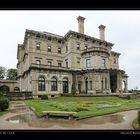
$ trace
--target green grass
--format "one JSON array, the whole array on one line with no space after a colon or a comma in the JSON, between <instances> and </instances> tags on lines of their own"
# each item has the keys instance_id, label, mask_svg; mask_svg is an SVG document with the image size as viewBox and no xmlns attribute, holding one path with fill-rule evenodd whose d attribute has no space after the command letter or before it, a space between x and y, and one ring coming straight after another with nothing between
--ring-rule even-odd
<instances>
[{"instance_id":1,"label":"green grass","mask_svg":"<svg viewBox=\"0 0 140 140\"><path fill-rule=\"evenodd\" d=\"M79 117L76 119L79 119L96 116L114 113L117 112L127 110L129 109L140 108L140 100L136 99L130 100L124 99L117 97L59 97L55 98L52 98L48 100L38 100L40 99L25 100L25 103L29 106L34 108L35 109L34 111L37 116L42 117L43 115L42 111L73 111L77 112L76 117ZM42 102L47 102L46 104ZM100 109L99 107L100 105Z\"/></svg>"},{"instance_id":2,"label":"green grass","mask_svg":"<svg viewBox=\"0 0 140 140\"><path fill-rule=\"evenodd\" d=\"M140 125L138 123L138 118L134 119L134 120L132 124L133 128L136 130L140 130Z\"/></svg>"}]
</instances>

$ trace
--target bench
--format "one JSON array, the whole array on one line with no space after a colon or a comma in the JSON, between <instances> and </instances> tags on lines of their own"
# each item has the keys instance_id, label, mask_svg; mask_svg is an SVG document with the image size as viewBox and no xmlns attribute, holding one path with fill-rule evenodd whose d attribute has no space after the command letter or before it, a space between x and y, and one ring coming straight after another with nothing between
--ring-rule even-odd
<instances>
[{"instance_id":1,"label":"bench","mask_svg":"<svg viewBox=\"0 0 140 140\"><path fill-rule=\"evenodd\" d=\"M43 111L44 116L47 118L49 118L51 114L52 115L63 115L68 116L68 118L69 120L73 118L73 114L74 115L78 112L73 112L59 111Z\"/></svg>"}]
</instances>

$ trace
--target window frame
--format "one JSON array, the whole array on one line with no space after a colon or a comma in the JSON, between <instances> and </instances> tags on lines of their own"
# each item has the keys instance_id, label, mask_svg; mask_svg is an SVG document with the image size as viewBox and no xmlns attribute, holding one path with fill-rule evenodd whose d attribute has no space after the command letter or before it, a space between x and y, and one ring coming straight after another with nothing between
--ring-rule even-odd
<instances>
[{"instance_id":1,"label":"window frame","mask_svg":"<svg viewBox=\"0 0 140 140\"><path fill-rule=\"evenodd\" d=\"M57 82L58 84L57 79L58 78L53 77L51 79L51 91L57 91L58 89Z\"/></svg>"},{"instance_id":2,"label":"window frame","mask_svg":"<svg viewBox=\"0 0 140 140\"><path fill-rule=\"evenodd\" d=\"M40 42L36 42L36 50L40 50L41 46L41 43Z\"/></svg>"},{"instance_id":3,"label":"window frame","mask_svg":"<svg viewBox=\"0 0 140 140\"><path fill-rule=\"evenodd\" d=\"M61 54L61 48L58 48L58 54Z\"/></svg>"},{"instance_id":4,"label":"window frame","mask_svg":"<svg viewBox=\"0 0 140 140\"><path fill-rule=\"evenodd\" d=\"M48 45L48 47L47 51L50 52L52 51L52 46L50 45Z\"/></svg>"},{"instance_id":5,"label":"window frame","mask_svg":"<svg viewBox=\"0 0 140 140\"><path fill-rule=\"evenodd\" d=\"M45 80L46 79L42 76L41 75L38 79L38 91L46 91Z\"/></svg>"},{"instance_id":6,"label":"window frame","mask_svg":"<svg viewBox=\"0 0 140 140\"><path fill-rule=\"evenodd\" d=\"M89 58L87 59L86 60L86 68L92 67L91 66L91 62Z\"/></svg>"},{"instance_id":7,"label":"window frame","mask_svg":"<svg viewBox=\"0 0 140 140\"><path fill-rule=\"evenodd\" d=\"M41 64L41 60L36 60L36 64L39 65ZM39 63L38 64L38 62L39 62Z\"/></svg>"}]
</instances>

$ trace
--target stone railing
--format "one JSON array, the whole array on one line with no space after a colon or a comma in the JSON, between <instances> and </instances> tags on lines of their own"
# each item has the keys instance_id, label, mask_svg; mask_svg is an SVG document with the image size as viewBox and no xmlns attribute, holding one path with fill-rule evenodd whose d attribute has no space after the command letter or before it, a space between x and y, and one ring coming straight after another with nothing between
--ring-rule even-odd
<instances>
[{"instance_id":1,"label":"stone railing","mask_svg":"<svg viewBox=\"0 0 140 140\"><path fill-rule=\"evenodd\" d=\"M108 54L109 56L110 54L109 49L105 47L92 47L90 48L86 48L88 49L81 50L81 53L82 55L89 52L103 52Z\"/></svg>"},{"instance_id":2,"label":"stone railing","mask_svg":"<svg viewBox=\"0 0 140 140\"><path fill-rule=\"evenodd\" d=\"M31 99L33 98L32 92L26 91L22 92L24 91L20 92L10 92L6 93L6 96L8 96L10 100L18 100Z\"/></svg>"},{"instance_id":3,"label":"stone railing","mask_svg":"<svg viewBox=\"0 0 140 140\"><path fill-rule=\"evenodd\" d=\"M63 70L69 70L70 68L59 66L49 65L39 64L33 63L29 66L32 68L37 68L46 69L50 69Z\"/></svg>"}]
</instances>

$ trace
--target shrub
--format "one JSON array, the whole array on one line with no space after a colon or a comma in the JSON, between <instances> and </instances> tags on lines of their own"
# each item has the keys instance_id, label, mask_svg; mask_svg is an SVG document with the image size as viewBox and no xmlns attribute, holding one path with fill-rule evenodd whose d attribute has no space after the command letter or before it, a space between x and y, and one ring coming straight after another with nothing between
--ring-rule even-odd
<instances>
[{"instance_id":1,"label":"shrub","mask_svg":"<svg viewBox=\"0 0 140 140\"><path fill-rule=\"evenodd\" d=\"M131 99L131 96L129 95L128 94L126 98L129 100Z\"/></svg>"},{"instance_id":2,"label":"shrub","mask_svg":"<svg viewBox=\"0 0 140 140\"><path fill-rule=\"evenodd\" d=\"M3 111L9 107L9 99L7 97L1 96L0 99L0 111Z\"/></svg>"},{"instance_id":3,"label":"shrub","mask_svg":"<svg viewBox=\"0 0 140 140\"><path fill-rule=\"evenodd\" d=\"M138 123L140 127L140 109L138 112Z\"/></svg>"},{"instance_id":4,"label":"shrub","mask_svg":"<svg viewBox=\"0 0 140 140\"><path fill-rule=\"evenodd\" d=\"M41 98L41 100L48 100L48 95L42 95Z\"/></svg>"}]
</instances>

